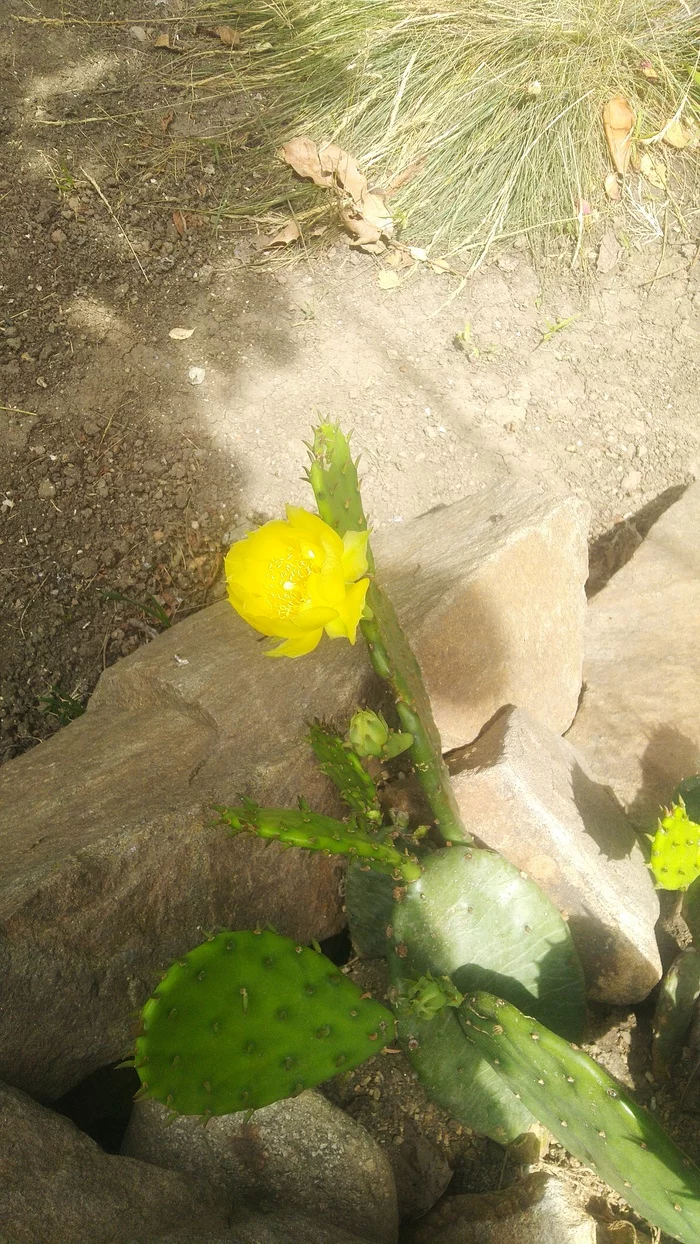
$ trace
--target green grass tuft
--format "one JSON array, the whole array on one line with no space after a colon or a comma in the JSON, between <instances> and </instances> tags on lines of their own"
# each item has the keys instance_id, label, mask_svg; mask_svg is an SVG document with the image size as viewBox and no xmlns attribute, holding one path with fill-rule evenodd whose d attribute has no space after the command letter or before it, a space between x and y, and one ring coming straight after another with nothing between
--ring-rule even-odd
<instances>
[{"instance_id":1,"label":"green grass tuft","mask_svg":"<svg viewBox=\"0 0 700 1244\"><path fill-rule=\"evenodd\" d=\"M263 93L260 122L270 153L283 140L303 132L319 142L333 140L353 153L375 188L389 193L388 203L412 242L436 247L442 255L466 247L482 254L495 239L521 232L545 237L581 226L580 201L605 210L604 179L612 167L603 134L602 109L611 96L621 93L636 112L635 140L639 154L647 151L670 166L669 194L658 192L634 175L629 183L638 202L668 201L678 211L692 199L697 180L697 147L673 154L657 136L680 113L693 128L700 120L700 8L694 0L479 0L462 0L440 12L410 0L288 0L279 4L255 2L255 9L208 5L242 27L244 53L220 68L216 82ZM296 210L318 203L324 192L294 185L292 173L281 169ZM640 70L647 61L659 77L649 81ZM274 177L267 185L269 207L275 204Z\"/></svg>"}]
</instances>

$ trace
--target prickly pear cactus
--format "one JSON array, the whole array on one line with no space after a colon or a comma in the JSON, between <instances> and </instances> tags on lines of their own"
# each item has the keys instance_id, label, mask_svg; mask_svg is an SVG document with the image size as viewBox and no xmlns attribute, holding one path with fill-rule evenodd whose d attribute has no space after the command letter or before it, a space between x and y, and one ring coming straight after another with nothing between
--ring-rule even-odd
<instances>
[{"instance_id":1,"label":"prickly pear cactus","mask_svg":"<svg viewBox=\"0 0 700 1244\"><path fill-rule=\"evenodd\" d=\"M585 1014L584 979L566 922L538 887L503 858L492 852L462 845L441 850L423 858L424 874L393 909L388 959L400 1039L417 1073L435 1101L463 1123L505 1145L532 1125L533 1117L465 1037L454 1010L447 1009L432 1020L421 1019L410 999L415 981L429 973L436 977L448 976L463 994L483 987L505 992L518 1004L536 1012L558 1030L571 1037L579 1035Z\"/></svg>"},{"instance_id":2,"label":"prickly pear cactus","mask_svg":"<svg viewBox=\"0 0 700 1244\"><path fill-rule=\"evenodd\" d=\"M231 808L216 808L223 822L230 826L234 834L250 832L264 839L279 841L282 846L302 848L327 854L341 854L360 861L360 865L388 875L398 882L414 882L421 874L421 867L416 858L399 851L390 843L383 843L361 831L354 819L344 822L313 812L302 804L298 810L261 808L251 801L246 801L242 806Z\"/></svg>"},{"instance_id":3,"label":"prickly pear cactus","mask_svg":"<svg viewBox=\"0 0 700 1244\"><path fill-rule=\"evenodd\" d=\"M465 1034L500 1077L562 1145L620 1194L637 1212L681 1244L697 1244L700 1239L700 1171L667 1136L651 1114L647 1113L613 1078L583 1052L503 1000L486 993L478 993L464 1002L458 1013Z\"/></svg>"},{"instance_id":4,"label":"prickly pear cactus","mask_svg":"<svg viewBox=\"0 0 700 1244\"><path fill-rule=\"evenodd\" d=\"M685 805L682 799L659 822L657 830L652 842L650 864L658 887L669 890L685 890L700 874L700 826L689 819Z\"/></svg>"},{"instance_id":5,"label":"prickly pear cactus","mask_svg":"<svg viewBox=\"0 0 700 1244\"><path fill-rule=\"evenodd\" d=\"M377 828L381 823L382 817L376 784L362 764L359 757L332 728L316 720L309 728L309 740L321 770L332 780L346 804L371 827Z\"/></svg>"},{"instance_id":6,"label":"prickly pear cactus","mask_svg":"<svg viewBox=\"0 0 700 1244\"><path fill-rule=\"evenodd\" d=\"M194 949L171 967L143 1009L134 1063L142 1083L140 1094L158 1100L174 1112L208 1117L259 1107L290 1096L362 1063L393 1039L394 1023L391 1012L367 997L322 954L269 931L222 932Z\"/></svg>"},{"instance_id":7,"label":"prickly pear cactus","mask_svg":"<svg viewBox=\"0 0 700 1244\"><path fill-rule=\"evenodd\" d=\"M669 1078L674 1067L681 1058L684 1044L692 1024L700 994L700 949L689 947L681 951L666 974L661 985L654 1016L652 1054L654 1072L657 1079L661 1081Z\"/></svg>"}]
</instances>

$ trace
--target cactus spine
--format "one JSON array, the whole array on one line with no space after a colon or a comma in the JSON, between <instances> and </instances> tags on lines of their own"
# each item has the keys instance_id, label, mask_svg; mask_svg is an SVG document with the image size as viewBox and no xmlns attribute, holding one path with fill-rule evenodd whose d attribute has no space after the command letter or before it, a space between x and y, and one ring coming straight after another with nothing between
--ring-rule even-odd
<instances>
[{"instance_id":1,"label":"cactus spine","mask_svg":"<svg viewBox=\"0 0 700 1244\"><path fill-rule=\"evenodd\" d=\"M141 1095L154 1098L176 1113L199 1115L206 1121L211 1116L258 1108L311 1087L366 1060L393 1038L394 1022L390 1011L366 996L323 955L269 931L222 932L197 947L170 968L143 1009L134 1063L142 1083Z\"/></svg>"},{"instance_id":2,"label":"cactus spine","mask_svg":"<svg viewBox=\"0 0 700 1244\"><path fill-rule=\"evenodd\" d=\"M303 848L308 850L347 856L376 871L387 875L397 881L413 882L421 875L421 867L416 858L400 852L390 843L381 842L362 831L353 818L345 822L313 812L303 804L297 810L262 808L247 800L242 806L231 808L216 808L223 822L229 825L235 835L247 831L263 839L279 841L282 846Z\"/></svg>"},{"instance_id":3,"label":"cactus spine","mask_svg":"<svg viewBox=\"0 0 700 1244\"><path fill-rule=\"evenodd\" d=\"M590 1167L642 1216L682 1244L697 1244L700 1239L700 1169L668 1138L652 1115L638 1105L622 1087L586 1054L503 1000L486 993L478 993L462 1004L458 1016L468 1038L534 1115L577 1158Z\"/></svg>"},{"instance_id":4,"label":"cactus spine","mask_svg":"<svg viewBox=\"0 0 700 1244\"><path fill-rule=\"evenodd\" d=\"M403 732L412 735L413 743L407 752L432 810L436 825L443 840L472 842L462 822L446 768L442 759L441 742L418 665L398 621L391 602L377 581L372 553L368 547L368 561L371 582L367 597L368 615L360 623L375 672L391 686ZM308 476L314 491L320 516L341 535L350 530L366 531L367 526L358 483L357 464L352 458L348 440L336 425L322 424L316 430L310 453L311 459Z\"/></svg>"}]
</instances>

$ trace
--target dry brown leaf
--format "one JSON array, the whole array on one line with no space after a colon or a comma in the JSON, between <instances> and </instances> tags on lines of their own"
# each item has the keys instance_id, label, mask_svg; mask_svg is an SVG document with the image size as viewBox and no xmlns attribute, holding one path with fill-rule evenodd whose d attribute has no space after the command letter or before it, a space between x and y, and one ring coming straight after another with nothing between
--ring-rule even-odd
<instances>
[{"instance_id":1,"label":"dry brown leaf","mask_svg":"<svg viewBox=\"0 0 700 1244\"><path fill-rule=\"evenodd\" d=\"M319 154L320 163L324 171L332 173L340 185L350 196L355 202L359 202L367 190L367 180L360 170L354 158L345 151L334 144L328 144L320 149Z\"/></svg>"},{"instance_id":2,"label":"dry brown leaf","mask_svg":"<svg viewBox=\"0 0 700 1244\"><path fill-rule=\"evenodd\" d=\"M151 45L155 48L162 48L173 51L179 51L180 49L171 42L171 37L169 31L160 31L156 36Z\"/></svg>"},{"instance_id":3,"label":"dry brown leaf","mask_svg":"<svg viewBox=\"0 0 700 1244\"><path fill-rule=\"evenodd\" d=\"M613 164L618 173L624 175L628 168L631 151L631 137L635 122L635 115L626 100L620 94L608 101L603 110L603 118L605 134Z\"/></svg>"},{"instance_id":4,"label":"dry brown leaf","mask_svg":"<svg viewBox=\"0 0 700 1244\"><path fill-rule=\"evenodd\" d=\"M301 238L301 231L297 223L294 219L290 219L284 227L265 239L265 244L264 249L268 249L277 246L285 246L290 244Z\"/></svg>"},{"instance_id":5,"label":"dry brown leaf","mask_svg":"<svg viewBox=\"0 0 700 1244\"><path fill-rule=\"evenodd\" d=\"M240 47L241 41L240 33L235 29L228 25L220 25L213 28L213 32L217 35L222 44L229 47L234 48Z\"/></svg>"},{"instance_id":6,"label":"dry brown leaf","mask_svg":"<svg viewBox=\"0 0 700 1244\"><path fill-rule=\"evenodd\" d=\"M344 210L341 215L349 232L353 235L353 245L365 246L379 242L381 238L381 231L374 225L359 216L354 216L349 210Z\"/></svg>"},{"instance_id":7,"label":"dry brown leaf","mask_svg":"<svg viewBox=\"0 0 700 1244\"><path fill-rule=\"evenodd\" d=\"M617 173L611 171L606 177L604 183L605 192L609 200L614 202L620 200L621 196L621 188Z\"/></svg>"},{"instance_id":8,"label":"dry brown leaf","mask_svg":"<svg viewBox=\"0 0 700 1244\"><path fill-rule=\"evenodd\" d=\"M659 79L659 75L652 63L647 57L640 62L639 69L642 75L649 81L656 81Z\"/></svg>"},{"instance_id":9,"label":"dry brown leaf","mask_svg":"<svg viewBox=\"0 0 700 1244\"><path fill-rule=\"evenodd\" d=\"M396 249L388 254L386 261L387 265L395 269L402 266L402 254L400 250Z\"/></svg>"},{"instance_id":10,"label":"dry brown leaf","mask_svg":"<svg viewBox=\"0 0 700 1244\"><path fill-rule=\"evenodd\" d=\"M320 162L317 145L310 139L302 136L290 140L281 147L279 153L282 159L290 165L299 176L311 179L316 185L327 187L332 186L332 173L330 169L324 170Z\"/></svg>"},{"instance_id":11,"label":"dry brown leaf","mask_svg":"<svg viewBox=\"0 0 700 1244\"><path fill-rule=\"evenodd\" d=\"M169 332L169 337L174 340L181 341L189 339L193 334L195 330L194 328L174 327Z\"/></svg>"},{"instance_id":12,"label":"dry brown leaf","mask_svg":"<svg viewBox=\"0 0 700 1244\"><path fill-rule=\"evenodd\" d=\"M382 197L378 194L366 191L358 204L358 208L366 222L379 229L380 233L391 235L393 228L393 220Z\"/></svg>"},{"instance_id":13,"label":"dry brown leaf","mask_svg":"<svg viewBox=\"0 0 700 1244\"><path fill-rule=\"evenodd\" d=\"M184 213L179 210L175 210L172 214L172 220L181 238L187 231L187 222Z\"/></svg>"},{"instance_id":14,"label":"dry brown leaf","mask_svg":"<svg viewBox=\"0 0 700 1244\"><path fill-rule=\"evenodd\" d=\"M641 157L640 164L640 171L649 183L659 189L664 189L666 182L666 170L664 166L660 161L655 161L647 152Z\"/></svg>"},{"instance_id":15,"label":"dry brown leaf","mask_svg":"<svg viewBox=\"0 0 700 1244\"><path fill-rule=\"evenodd\" d=\"M384 198L387 198L394 194L416 176L423 171L426 162L424 156L409 165L403 170L394 176L390 181L384 192Z\"/></svg>"},{"instance_id":16,"label":"dry brown leaf","mask_svg":"<svg viewBox=\"0 0 700 1244\"><path fill-rule=\"evenodd\" d=\"M400 280L397 272L382 270L378 275L378 284L381 289L386 290L392 290L398 288L400 284Z\"/></svg>"},{"instance_id":17,"label":"dry brown leaf","mask_svg":"<svg viewBox=\"0 0 700 1244\"><path fill-rule=\"evenodd\" d=\"M175 115L173 110L169 110L160 120L161 132L166 133L173 120Z\"/></svg>"},{"instance_id":18,"label":"dry brown leaf","mask_svg":"<svg viewBox=\"0 0 700 1244\"><path fill-rule=\"evenodd\" d=\"M675 149L680 150L688 146L691 140L691 135L680 121L674 120L665 131L663 136L663 140L666 144Z\"/></svg>"}]
</instances>

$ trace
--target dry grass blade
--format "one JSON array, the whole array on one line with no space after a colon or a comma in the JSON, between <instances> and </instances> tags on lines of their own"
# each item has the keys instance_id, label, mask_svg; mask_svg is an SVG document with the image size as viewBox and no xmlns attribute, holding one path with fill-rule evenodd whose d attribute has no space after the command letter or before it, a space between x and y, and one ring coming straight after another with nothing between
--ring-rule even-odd
<instances>
[{"instance_id":1,"label":"dry grass blade","mask_svg":"<svg viewBox=\"0 0 700 1244\"><path fill-rule=\"evenodd\" d=\"M393 188L392 211L415 242L437 245L442 253L466 246L481 255L495 238L520 231L543 236L568 227L575 234L580 225L578 205L582 199L606 208L605 180L612 168L603 128L604 105L618 95L627 101L636 120L633 141L650 141L681 116L692 124L700 119L700 7L696 0L616 0L521 0L460 0L445 11L433 11L419 0L258 0L235 15L239 26L264 27L265 50L255 55L255 39L243 40L252 52L236 69L207 74L206 83L267 92L263 129L271 151L293 136L305 134L317 142L336 142L353 155L376 191ZM233 18L233 6L210 4L197 8L209 21ZM691 146L681 157L688 187L696 180L697 156ZM319 192L302 186L294 210L317 203Z\"/></svg>"}]
</instances>

